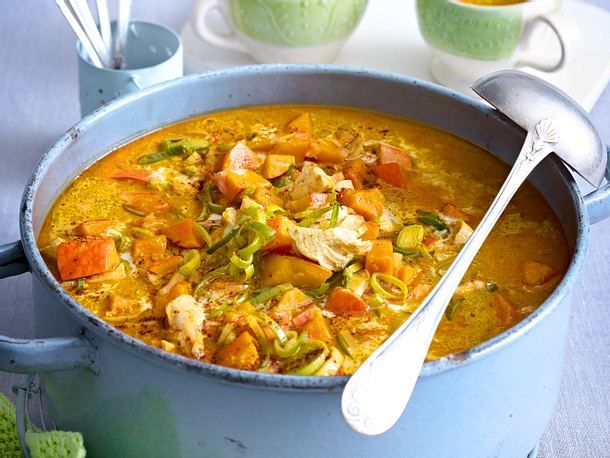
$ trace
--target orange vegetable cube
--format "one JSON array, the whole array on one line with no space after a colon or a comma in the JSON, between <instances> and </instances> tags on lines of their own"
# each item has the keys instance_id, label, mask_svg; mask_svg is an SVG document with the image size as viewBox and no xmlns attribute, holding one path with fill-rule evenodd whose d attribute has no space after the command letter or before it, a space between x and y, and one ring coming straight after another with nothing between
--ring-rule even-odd
<instances>
[{"instance_id":1,"label":"orange vegetable cube","mask_svg":"<svg viewBox=\"0 0 610 458\"><path fill-rule=\"evenodd\" d=\"M260 359L257 347L254 339L250 333L244 331L232 342L218 349L215 355L215 363L223 366L246 370L254 370L259 366Z\"/></svg>"},{"instance_id":2,"label":"orange vegetable cube","mask_svg":"<svg viewBox=\"0 0 610 458\"><path fill-rule=\"evenodd\" d=\"M396 163L390 163L386 164L375 165L371 169L372 173L377 177L389 184L396 187L404 188L406 184L406 180L403 174L400 166Z\"/></svg>"},{"instance_id":3,"label":"orange vegetable cube","mask_svg":"<svg viewBox=\"0 0 610 458\"><path fill-rule=\"evenodd\" d=\"M300 132L295 133L277 139L273 149L271 153L277 154L294 156L297 162L303 162L306 153L309 149L311 144L311 138L309 134Z\"/></svg>"},{"instance_id":4,"label":"orange vegetable cube","mask_svg":"<svg viewBox=\"0 0 610 458\"><path fill-rule=\"evenodd\" d=\"M364 187L364 183L366 175L367 175L368 169L364 161L360 158L351 161L345 173L345 177L351 181L355 189L361 189Z\"/></svg>"},{"instance_id":5,"label":"orange vegetable cube","mask_svg":"<svg viewBox=\"0 0 610 458\"><path fill-rule=\"evenodd\" d=\"M321 163L325 163L340 164L344 162L349 153L349 150L345 148L337 142L330 139L321 139L311 143L311 150L309 154Z\"/></svg>"},{"instance_id":6,"label":"orange vegetable cube","mask_svg":"<svg viewBox=\"0 0 610 458\"><path fill-rule=\"evenodd\" d=\"M215 182L220 192L232 203L246 188L252 187L254 188L262 186L265 187L270 187L271 183L258 174L250 170L244 169L240 169L236 170L217 172L214 176Z\"/></svg>"},{"instance_id":7,"label":"orange vegetable cube","mask_svg":"<svg viewBox=\"0 0 610 458\"><path fill-rule=\"evenodd\" d=\"M262 170L263 177L267 179L273 179L278 177L284 174L289 170L290 166L294 165L296 161L295 157L290 155L272 154L268 154L265 159Z\"/></svg>"},{"instance_id":8,"label":"orange vegetable cube","mask_svg":"<svg viewBox=\"0 0 610 458\"><path fill-rule=\"evenodd\" d=\"M385 198L379 189L359 190L344 189L339 196L339 202L351 208L357 213L363 216L368 221L376 221L382 214Z\"/></svg>"},{"instance_id":9,"label":"orange vegetable cube","mask_svg":"<svg viewBox=\"0 0 610 458\"><path fill-rule=\"evenodd\" d=\"M111 227L112 221L105 219L101 220L96 220L86 221L79 224L75 229L78 236L83 237L99 237Z\"/></svg>"},{"instance_id":10,"label":"orange vegetable cube","mask_svg":"<svg viewBox=\"0 0 610 458\"><path fill-rule=\"evenodd\" d=\"M293 312L302 308L312 303L313 300L307 295L297 288L293 288L283 293L279 300L277 305L272 309L271 316L278 321L281 326L286 327L290 324Z\"/></svg>"},{"instance_id":11,"label":"orange vegetable cube","mask_svg":"<svg viewBox=\"0 0 610 458\"><path fill-rule=\"evenodd\" d=\"M57 248L57 265L62 280L71 280L85 277L110 271L116 267L120 260L115 245L114 240L110 238L101 238L97 239L84 241L72 241L61 243Z\"/></svg>"},{"instance_id":12,"label":"orange vegetable cube","mask_svg":"<svg viewBox=\"0 0 610 458\"><path fill-rule=\"evenodd\" d=\"M284 202L281 197L277 195L273 188L269 187L257 187L251 197L257 202L265 207L272 205L284 206Z\"/></svg>"},{"instance_id":13,"label":"orange vegetable cube","mask_svg":"<svg viewBox=\"0 0 610 458\"><path fill-rule=\"evenodd\" d=\"M162 277L177 270L180 266L182 262L182 256L171 256L155 262L148 266L148 270Z\"/></svg>"},{"instance_id":14,"label":"orange vegetable cube","mask_svg":"<svg viewBox=\"0 0 610 458\"><path fill-rule=\"evenodd\" d=\"M341 287L335 287L328 296L326 309L338 315L347 315L362 314L366 311L367 305L364 301L349 290Z\"/></svg>"},{"instance_id":15,"label":"orange vegetable cube","mask_svg":"<svg viewBox=\"0 0 610 458\"><path fill-rule=\"evenodd\" d=\"M308 208L319 208L323 207L327 205L328 199L328 195L325 193L312 193L303 197L290 201L290 207L294 212L298 212L306 210Z\"/></svg>"},{"instance_id":16,"label":"orange vegetable cube","mask_svg":"<svg viewBox=\"0 0 610 458\"><path fill-rule=\"evenodd\" d=\"M303 288L317 288L332 275L332 272L316 263L293 256L289 256L277 254L269 254L262 259L261 266L261 285L264 287L271 286L275 286L280 284L289 283L296 287Z\"/></svg>"},{"instance_id":17,"label":"orange vegetable cube","mask_svg":"<svg viewBox=\"0 0 610 458\"><path fill-rule=\"evenodd\" d=\"M362 240L373 240L377 239L380 229L380 228L379 224L372 222L368 222L368 221L364 223L366 228L366 231L361 237Z\"/></svg>"},{"instance_id":18,"label":"orange vegetable cube","mask_svg":"<svg viewBox=\"0 0 610 458\"><path fill-rule=\"evenodd\" d=\"M139 265L148 261L156 261L161 259L167 248L167 240L165 236L161 235L144 239L137 239L133 241L132 255L135 263Z\"/></svg>"},{"instance_id":19,"label":"orange vegetable cube","mask_svg":"<svg viewBox=\"0 0 610 458\"><path fill-rule=\"evenodd\" d=\"M112 178L118 180L126 181L130 181L138 183L147 183L150 178L150 173L146 170L120 170L113 175Z\"/></svg>"},{"instance_id":20,"label":"orange vegetable cube","mask_svg":"<svg viewBox=\"0 0 610 458\"><path fill-rule=\"evenodd\" d=\"M284 251L292 249L292 239L289 234L288 231L291 227L295 225L291 220L283 216L280 216L269 219L266 224L276 231L274 236L262 249L265 251Z\"/></svg>"},{"instance_id":21,"label":"orange vegetable cube","mask_svg":"<svg viewBox=\"0 0 610 458\"><path fill-rule=\"evenodd\" d=\"M240 141L231 148L225 155L221 163L220 168L222 170L232 170L243 169L256 170L259 166L257 155L244 143Z\"/></svg>"},{"instance_id":22,"label":"orange vegetable cube","mask_svg":"<svg viewBox=\"0 0 610 458\"><path fill-rule=\"evenodd\" d=\"M372 249L367 253L365 261L365 268L369 273L380 272L393 275L394 267L393 246L391 240L374 240Z\"/></svg>"},{"instance_id":23,"label":"orange vegetable cube","mask_svg":"<svg viewBox=\"0 0 610 458\"><path fill-rule=\"evenodd\" d=\"M324 342L331 342L333 338L328 326L327 322L323 315L322 316L321 310L316 307L316 311L315 309L311 320L305 324L302 330L308 334L309 338L314 339L320 340Z\"/></svg>"},{"instance_id":24,"label":"orange vegetable cube","mask_svg":"<svg viewBox=\"0 0 610 458\"><path fill-rule=\"evenodd\" d=\"M408 170L412 168L412 158L405 152L399 148L393 146L382 142L381 142L376 146L376 150L378 157L380 165L381 164L397 163L403 170Z\"/></svg>"},{"instance_id":25,"label":"orange vegetable cube","mask_svg":"<svg viewBox=\"0 0 610 458\"><path fill-rule=\"evenodd\" d=\"M132 191L128 192L123 192L118 195L125 201L124 207L133 213L139 214L141 216L145 216L152 213L157 214L163 213L169 210L169 203L161 196L157 193L153 192L139 191Z\"/></svg>"},{"instance_id":26,"label":"orange vegetable cube","mask_svg":"<svg viewBox=\"0 0 610 458\"><path fill-rule=\"evenodd\" d=\"M310 114L306 112L293 119L287 126L287 130L292 133L299 132L304 133L311 134L312 130L312 124Z\"/></svg>"},{"instance_id":27,"label":"orange vegetable cube","mask_svg":"<svg viewBox=\"0 0 610 458\"><path fill-rule=\"evenodd\" d=\"M190 294L191 282L181 281L174 284L170 290L168 296L168 302L169 302L178 297L186 294Z\"/></svg>"},{"instance_id":28,"label":"orange vegetable cube","mask_svg":"<svg viewBox=\"0 0 610 458\"><path fill-rule=\"evenodd\" d=\"M183 248L201 248L206 244L199 235L196 229L197 222L192 219L187 218L165 229L166 236L175 244Z\"/></svg>"},{"instance_id":29,"label":"orange vegetable cube","mask_svg":"<svg viewBox=\"0 0 610 458\"><path fill-rule=\"evenodd\" d=\"M534 287L543 285L557 275L557 271L550 266L546 264L534 261L525 261L521 267L521 271L522 283L526 286Z\"/></svg>"}]
</instances>

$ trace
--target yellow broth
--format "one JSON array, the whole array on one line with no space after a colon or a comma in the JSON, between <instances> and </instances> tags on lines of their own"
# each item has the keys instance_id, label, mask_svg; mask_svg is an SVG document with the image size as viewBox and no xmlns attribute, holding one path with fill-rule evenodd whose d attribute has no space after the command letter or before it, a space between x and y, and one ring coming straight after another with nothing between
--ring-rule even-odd
<instances>
[{"instance_id":1,"label":"yellow broth","mask_svg":"<svg viewBox=\"0 0 610 458\"><path fill-rule=\"evenodd\" d=\"M473 228L482 217L507 174L508 167L482 149L455 136L412 121L364 111L324 106L270 106L215 113L179 123L137 139L100 159L66 188L50 211L37 241L51 270L80 304L122 331L156 347L214 363L250 370L323 375L350 374L410 314L440 277L462 245L455 238L467 219ZM467 273L435 335L427 358L435 359L470 348L508 329L536 309L550 294L568 266L570 254L558 221L542 196L528 183L517 193ZM261 286L262 271L273 256L288 262L282 286L301 270L294 259L305 260L315 274L324 276L323 267L295 247L296 238L280 254L259 249L252 258L253 276L244 282L246 271L231 262L231 255L240 252L258 233L245 230L210 255L209 246L228 234L240 218L251 225L252 217L245 214L244 203L253 205L251 213L268 227L272 216L321 231L329 231L335 206L357 223L363 219L345 197L361 191L332 189L354 166L354 160L363 161L366 171L361 184L365 190L380 189L385 201L382 219L369 216L370 225L382 222L379 237L396 248L398 235L405 225L420 226L424 234L392 261L392 274L405 285L407 294L378 273L378 282L391 298L380 296L370 283L375 270L372 249L351 258L359 284L343 268L314 287L302 284L296 302L281 291L262 303L251 304L252 299L278 284ZM217 189L221 164L240 141L259 161L249 173L261 174L268 155L299 149L294 166L261 188L272 193L274 204L252 192L258 187L248 187L232 201ZM316 217L314 206L297 211L294 198L305 176L300 156L304 148L309 170L321 170L336 183L324 191L326 214ZM185 248L171 228L185 220L201 218L204 184L211 183L211 207L196 224L206 228L213 241L194 235L197 247ZM403 188L388 184L379 170L399 170L384 156L386 168L380 168L382 144L409 156L410 164L393 178L404 181ZM191 150L148 164L139 164L144 156L169 149L165 141L185 140L208 149ZM84 252L74 255L76 249L89 249L88 242L112 239L104 249L117 251L118 259L106 250L105 267ZM133 263L135 246L152 237L166 244L160 252ZM167 205L147 212L146 202L126 202L125 192L153 193ZM364 224L356 229L355 247L379 243L362 240ZM140 173L145 181L112 178L126 171ZM348 292L333 298L332 307L327 303L330 292L343 286ZM346 157L337 164L324 163L319 154L330 148L324 158ZM102 229L82 229L81 223L102 220ZM200 263L191 273L185 263L195 256L197 250ZM207 281L210 272L222 267L229 269L218 278ZM58 272L57 255L63 257L65 279ZM292 121L305 113L313 126ZM422 211L431 213L432 223L447 230L435 229ZM168 272L158 270L163 262L170 264ZM313 291L330 282L327 292ZM252 202L264 204L258 211Z\"/></svg>"}]
</instances>

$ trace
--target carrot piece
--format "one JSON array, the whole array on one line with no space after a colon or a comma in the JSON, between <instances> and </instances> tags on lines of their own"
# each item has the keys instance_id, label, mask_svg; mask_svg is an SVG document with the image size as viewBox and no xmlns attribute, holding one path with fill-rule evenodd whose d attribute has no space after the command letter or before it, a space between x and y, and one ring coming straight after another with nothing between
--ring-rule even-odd
<instances>
[{"instance_id":1,"label":"carrot piece","mask_svg":"<svg viewBox=\"0 0 610 458\"><path fill-rule=\"evenodd\" d=\"M292 133L299 132L309 134L311 134L312 130L312 124L310 114L306 112L293 119L287 126L287 130Z\"/></svg>"},{"instance_id":2,"label":"carrot piece","mask_svg":"<svg viewBox=\"0 0 610 458\"><path fill-rule=\"evenodd\" d=\"M367 253L365 261L365 268L369 273L380 272L393 275L394 267L393 246L391 240L374 240L372 249Z\"/></svg>"},{"instance_id":3,"label":"carrot piece","mask_svg":"<svg viewBox=\"0 0 610 458\"><path fill-rule=\"evenodd\" d=\"M261 268L261 284L263 287L279 285L285 283L291 283L294 287L311 288L317 288L332 275L332 272L316 263L293 256L289 256L277 254L269 254L262 259Z\"/></svg>"},{"instance_id":4,"label":"carrot piece","mask_svg":"<svg viewBox=\"0 0 610 458\"><path fill-rule=\"evenodd\" d=\"M200 238L199 234L196 229L197 222L187 217L178 223L172 225L165 229L165 235L175 244L183 248L201 248L205 245L204 241Z\"/></svg>"},{"instance_id":5,"label":"carrot piece","mask_svg":"<svg viewBox=\"0 0 610 458\"><path fill-rule=\"evenodd\" d=\"M306 153L309 149L311 144L311 137L308 133L297 132L280 138L276 140L272 153L277 154L289 155L294 156L297 162L303 162Z\"/></svg>"},{"instance_id":6,"label":"carrot piece","mask_svg":"<svg viewBox=\"0 0 610 458\"><path fill-rule=\"evenodd\" d=\"M114 240L110 238L101 238L97 239L84 241L72 241L61 243L57 249L57 265L62 280L71 280L85 277L110 271L116 267L120 260L116 250Z\"/></svg>"},{"instance_id":7,"label":"carrot piece","mask_svg":"<svg viewBox=\"0 0 610 458\"><path fill-rule=\"evenodd\" d=\"M113 175L112 178L117 180L130 181L142 183L147 183L150 178L150 172L143 170L120 170Z\"/></svg>"},{"instance_id":8,"label":"carrot piece","mask_svg":"<svg viewBox=\"0 0 610 458\"><path fill-rule=\"evenodd\" d=\"M251 187L255 188L261 186L266 187L270 187L271 183L258 174L250 170L244 169L238 169L240 170L225 171L217 172L214 176L215 182L220 192L232 203L246 188Z\"/></svg>"},{"instance_id":9,"label":"carrot piece","mask_svg":"<svg viewBox=\"0 0 610 458\"><path fill-rule=\"evenodd\" d=\"M257 202L265 207L272 205L284 206L284 202L282 198L276 194L273 188L265 187L257 187L251 197Z\"/></svg>"},{"instance_id":10,"label":"carrot piece","mask_svg":"<svg viewBox=\"0 0 610 458\"><path fill-rule=\"evenodd\" d=\"M368 221L377 220L382 213L385 200L384 196L379 189L357 190L345 189L340 193L339 198L340 203L352 208L357 213L363 216Z\"/></svg>"},{"instance_id":11,"label":"carrot piece","mask_svg":"<svg viewBox=\"0 0 610 458\"><path fill-rule=\"evenodd\" d=\"M380 164L396 163L404 170L410 170L412 167L412 158L405 152L399 148L393 146L382 142L381 142L376 146L376 150L379 160Z\"/></svg>"},{"instance_id":12,"label":"carrot piece","mask_svg":"<svg viewBox=\"0 0 610 458\"><path fill-rule=\"evenodd\" d=\"M342 164L349 153L349 150L345 148L336 142L330 139L321 139L311 143L311 150L309 154L321 163Z\"/></svg>"},{"instance_id":13,"label":"carrot piece","mask_svg":"<svg viewBox=\"0 0 610 458\"><path fill-rule=\"evenodd\" d=\"M105 219L101 220L92 220L83 222L78 225L75 229L76 234L81 237L99 237L112 226L112 221Z\"/></svg>"},{"instance_id":14,"label":"carrot piece","mask_svg":"<svg viewBox=\"0 0 610 458\"><path fill-rule=\"evenodd\" d=\"M335 287L328 296L326 309L338 315L351 315L362 314L366 311L367 305L364 301L349 290L341 287Z\"/></svg>"},{"instance_id":15,"label":"carrot piece","mask_svg":"<svg viewBox=\"0 0 610 458\"><path fill-rule=\"evenodd\" d=\"M262 170L262 174L264 178L269 179L273 179L278 177L282 175L288 171L291 166L295 164L296 161L294 156L287 155L273 154L268 154L265 159Z\"/></svg>"},{"instance_id":16,"label":"carrot piece","mask_svg":"<svg viewBox=\"0 0 610 458\"><path fill-rule=\"evenodd\" d=\"M429 235L427 235L423 238L422 243L426 248L431 248L439 239L435 236L431 234Z\"/></svg>"},{"instance_id":17,"label":"carrot piece","mask_svg":"<svg viewBox=\"0 0 610 458\"><path fill-rule=\"evenodd\" d=\"M177 270L180 265L182 261L182 256L171 256L155 262L151 264L147 269L152 272L161 277L166 275Z\"/></svg>"},{"instance_id":18,"label":"carrot piece","mask_svg":"<svg viewBox=\"0 0 610 458\"><path fill-rule=\"evenodd\" d=\"M368 169L364 161L360 157L350 163L345 173L345 177L351 181L355 189L362 189L364 186L364 181L368 171Z\"/></svg>"},{"instance_id":19,"label":"carrot piece","mask_svg":"<svg viewBox=\"0 0 610 458\"><path fill-rule=\"evenodd\" d=\"M152 213L158 214L166 212L169 208L169 203L158 194L153 192L129 191L131 192L123 192L118 195L125 201L124 206L129 211L145 216Z\"/></svg>"},{"instance_id":20,"label":"carrot piece","mask_svg":"<svg viewBox=\"0 0 610 458\"><path fill-rule=\"evenodd\" d=\"M494 293L491 300L491 305L495 308L498 318L502 324L506 326L511 325L517 321L518 317L517 311L512 303L504 294L500 293Z\"/></svg>"},{"instance_id":21,"label":"carrot piece","mask_svg":"<svg viewBox=\"0 0 610 458\"><path fill-rule=\"evenodd\" d=\"M256 170L259 166L259 162L257 156L245 143L240 141L233 146L225 155L221 163L220 170L232 170L243 169Z\"/></svg>"},{"instance_id":22,"label":"carrot piece","mask_svg":"<svg viewBox=\"0 0 610 458\"><path fill-rule=\"evenodd\" d=\"M390 163L386 164L375 165L371 169L372 173L377 177L389 184L396 187L404 188L406 184L406 180L403 175L402 170L398 163Z\"/></svg>"},{"instance_id":23,"label":"carrot piece","mask_svg":"<svg viewBox=\"0 0 610 458\"><path fill-rule=\"evenodd\" d=\"M441 213L447 216L455 219L462 220L470 224L472 221L472 215L462 211L452 203L447 203L441 208Z\"/></svg>"},{"instance_id":24,"label":"carrot piece","mask_svg":"<svg viewBox=\"0 0 610 458\"><path fill-rule=\"evenodd\" d=\"M144 263L161 259L167 248L167 240L165 236L161 235L144 239L136 239L133 243L132 256L135 263L139 265Z\"/></svg>"},{"instance_id":25,"label":"carrot piece","mask_svg":"<svg viewBox=\"0 0 610 458\"><path fill-rule=\"evenodd\" d=\"M243 331L234 341L218 349L214 357L215 363L223 366L246 370L254 370L258 367L260 360L259 354L253 337L249 332Z\"/></svg>"},{"instance_id":26,"label":"carrot piece","mask_svg":"<svg viewBox=\"0 0 610 458\"><path fill-rule=\"evenodd\" d=\"M364 223L366 228L366 231L361 237L362 240L373 240L377 239L380 229L380 225L376 223L368 221Z\"/></svg>"},{"instance_id":27,"label":"carrot piece","mask_svg":"<svg viewBox=\"0 0 610 458\"><path fill-rule=\"evenodd\" d=\"M521 267L521 271L522 283L526 286L534 287L543 285L557 275L557 271L550 266L546 264L534 261L525 261Z\"/></svg>"},{"instance_id":28,"label":"carrot piece","mask_svg":"<svg viewBox=\"0 0 610 458\"><path fill-rule=\"evenodd\" d=\"M274 229L276 231L274 236L262 249L269 252L282 251L290 250L292 247L292 239L287 231L295 224L291 220L283 216L282 216L272 218L267 221L267 225Z\"/></svg>"},{"instance_id":29,"label":"carrot piece","mask_svg":"<svg viewBox=\"0 0 610 458\"><path fill-rule=\"evenodd\" d=\"M311 207L315 208L319 208L327 205L328 199L328 195L325 193L312 193L303 197L290 201L290 208L295 212L299 212Z\"/></svg>"}]
</instances>

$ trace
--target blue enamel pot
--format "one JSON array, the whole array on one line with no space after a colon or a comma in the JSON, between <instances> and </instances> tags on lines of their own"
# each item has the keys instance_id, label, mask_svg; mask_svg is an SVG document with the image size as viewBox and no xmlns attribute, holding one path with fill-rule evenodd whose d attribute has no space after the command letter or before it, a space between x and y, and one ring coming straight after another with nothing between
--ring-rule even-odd
<instances>
[{"instance_id":1,"label":"blue enamel pot","mask_svg":"<svg viewBox=\"0 0 610 458\"><path fill-rule=\"evenodd\" d=\"M340 414L340 397L347 377L306 377L253 373L211 365L151 348L104 323L68 296L46 267L36 247L36 237L53 202L72 179L107 152L153 129L207 112L261 104L325 104L355 107L407 117L441 128L478 145L510 164L514 160L524 138L524 131L487 105L433 84L398 75L330 66L274 66L248 67L182 78L123 97L95 112L73 127L43 156L25 190L20 215L21 241L0 248L0 277L32 271L37 340L20 340L0 336L0 370L40 374L46 402L58 428L83 432L89 455L95 457L449 457L526 457L537 444L551 416L558 395L570 310L570 297L587 252L589 225L610 214L610 186L583 198L567 169L555 158L547 158L530 178L556 212L571 246L572 259L566 275L546 302L515 327L468 351L425 364L410 404L394 429L378 437L361 437L347 427Z\"/></svg>"}]
</instances>

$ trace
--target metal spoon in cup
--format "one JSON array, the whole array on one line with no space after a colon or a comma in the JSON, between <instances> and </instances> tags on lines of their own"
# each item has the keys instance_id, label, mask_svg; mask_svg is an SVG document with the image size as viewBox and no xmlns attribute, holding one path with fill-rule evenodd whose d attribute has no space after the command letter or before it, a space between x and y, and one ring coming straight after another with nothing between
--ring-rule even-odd
<instances>
[{"instance_id":1,"label":"metal spoon in cup","mask_svg":"<svg viewBox=\"0 0 610 458\"><path fill-rule=\"evenodd\" d=\"M454 292L477 253L516 191L538 164L547 156L553 152L592 185L598 187L603 180L607 157L602 141L582 108L568 96L548 83L534 76L514 70L493 73L475 82L471 89L527 131L524 144L506 180L486 214L443 277L420 306L360 367L349 379L342 396L342 413L349 426L357 432L366 435L376 435L386 432L397 422L409 401L436 329Z\"/></svg>"}]
</instances>

